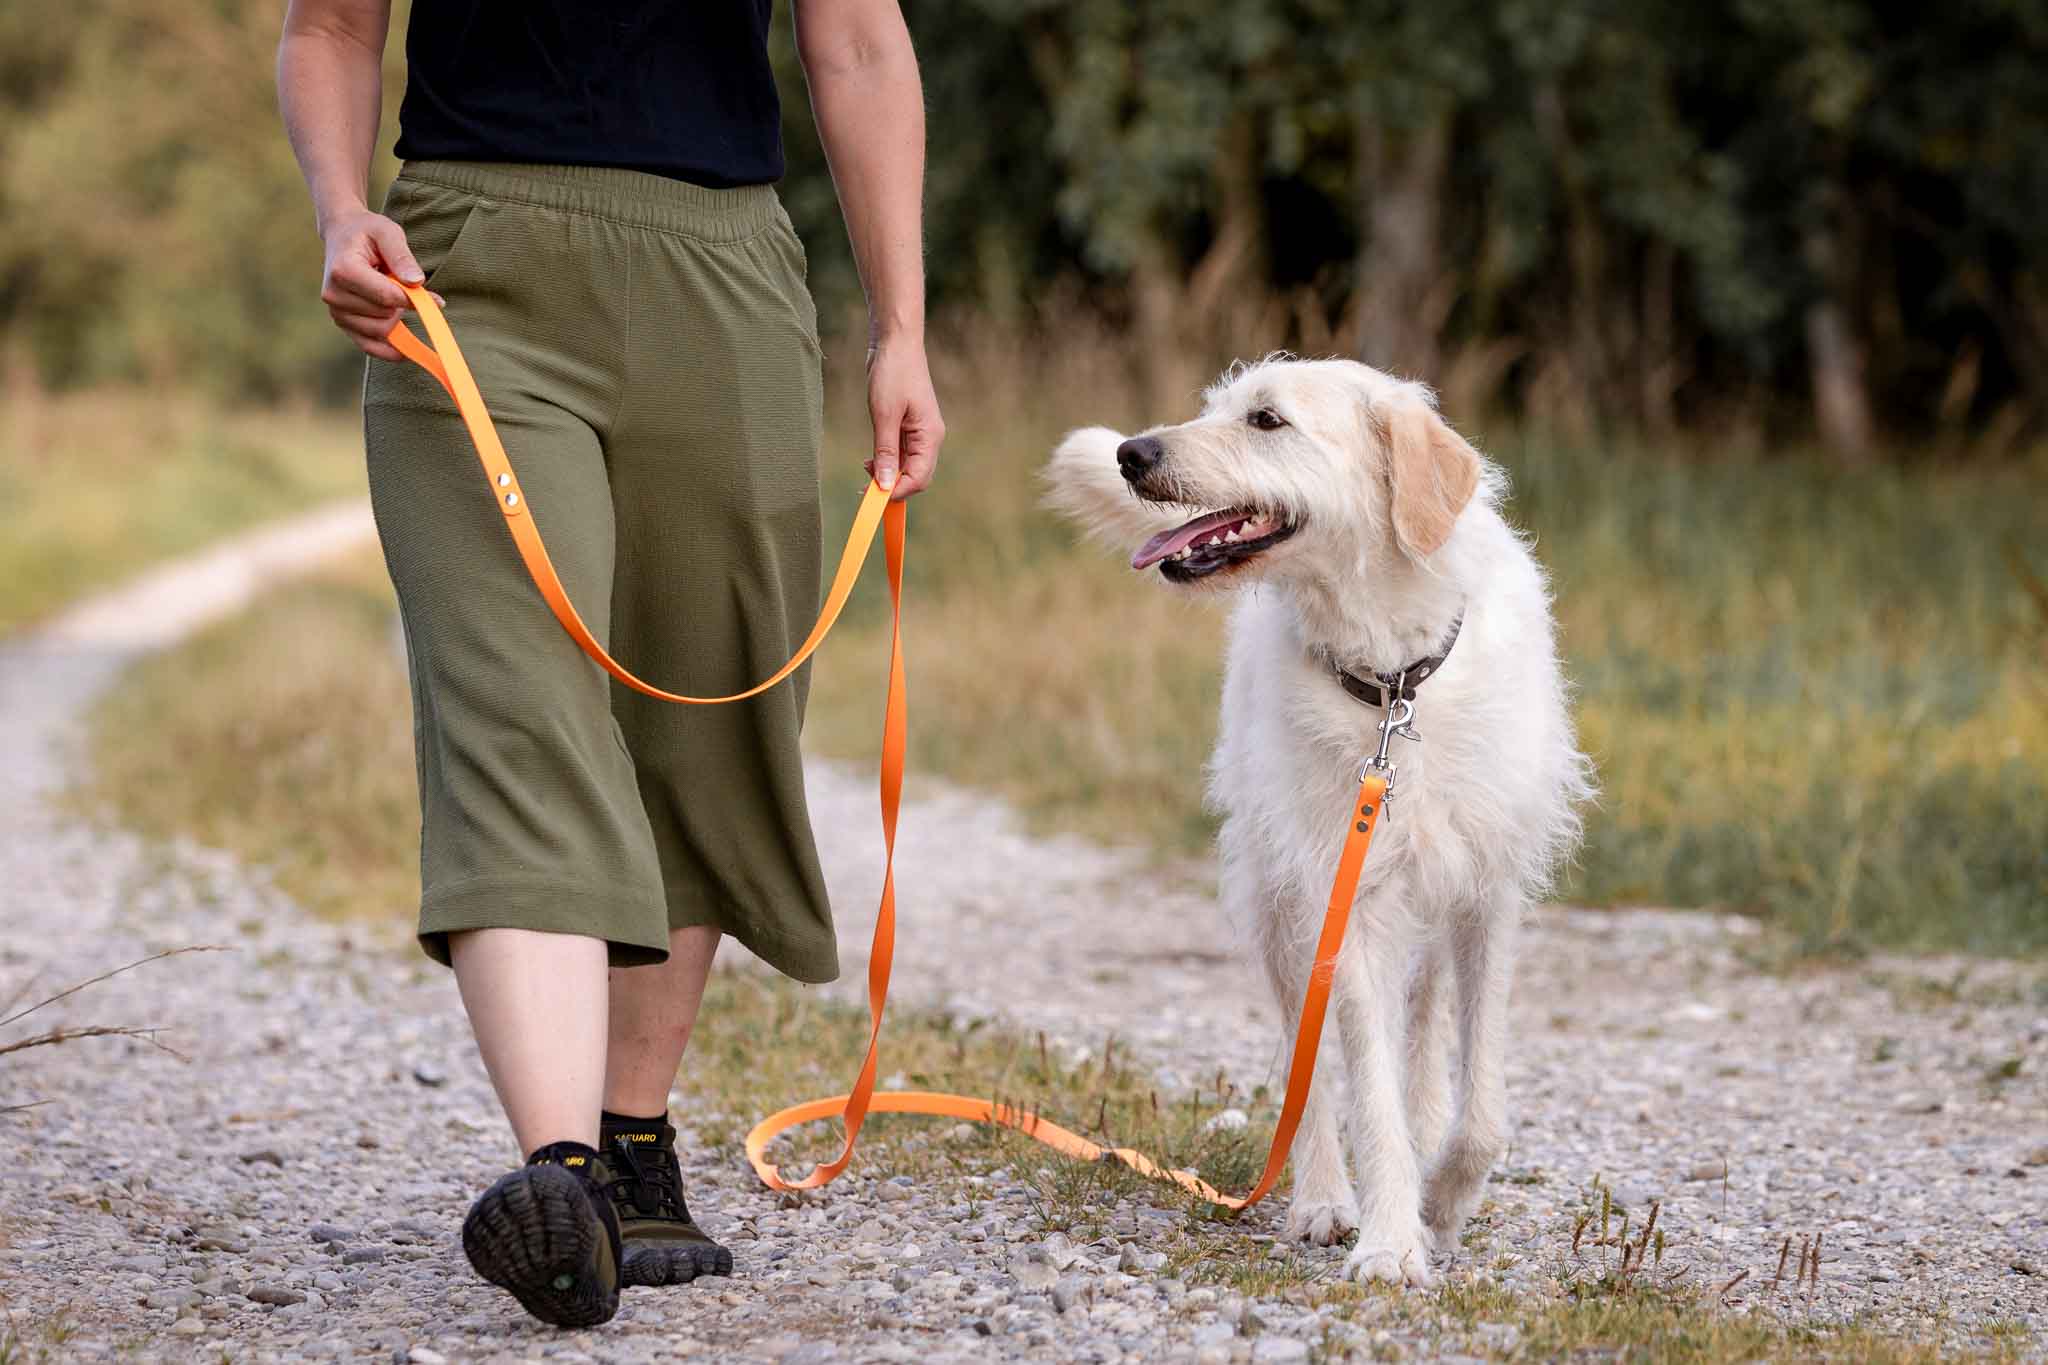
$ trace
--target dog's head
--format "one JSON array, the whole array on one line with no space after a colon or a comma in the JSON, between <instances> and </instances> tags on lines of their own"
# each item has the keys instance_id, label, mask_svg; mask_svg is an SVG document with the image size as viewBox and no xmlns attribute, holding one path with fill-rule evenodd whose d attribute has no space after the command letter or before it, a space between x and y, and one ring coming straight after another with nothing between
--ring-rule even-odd
<instances>
[{"instance_id":1,"label":"dog's head","mask_svg":"<svg viewBox=\"0 0 2048 1365\"><path fill-rule=\"evenodd\" d=\"M1284 575L1297 571L1321 579L1424 565L1446 541L1483 480L1478 454L1440 418L1426 390L1353 361L1272 359L1226 372L1206 393L1201 416L1180 425L1155 428L1115 443L1114 458L1123 483L1137 499L1198 514L1149 538L1131 556L1134 569L1156 568L1176 585L1223 586L1250 573ZM1101 432L1076 434L1055 460L1053 478L1082 458L1100 459L1107 453ZM1057 501L1078 512L1074 496L1054 490Z\"/></svg>"}]
</instances>

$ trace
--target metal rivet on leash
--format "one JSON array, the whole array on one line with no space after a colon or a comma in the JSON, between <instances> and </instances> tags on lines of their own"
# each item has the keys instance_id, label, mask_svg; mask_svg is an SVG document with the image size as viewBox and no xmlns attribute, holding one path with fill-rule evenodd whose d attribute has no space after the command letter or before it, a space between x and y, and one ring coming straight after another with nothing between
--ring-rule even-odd
<instances>
[{"instance_id":1,"label":"metal rivet on leash","mask_svg":"<svg viewBox=\"0 0 2048 1365\"><path fill-rule=\"evenodd\" d=\"M504 498L504 503L508 508L516 506L519 501L518 493L507 493Z\"/></svg>"},{"instance_id":2,"label":"metal rivet on leash","mask_svg":"<svg viewBox=\"0 0 2048 1365\"><path fill-rule=\"evenodd\" d=\"M511 476L509 472L502 472L497 475L496 483L501 487L505 487L511 484Z\"/></svg>"}]
</instances>

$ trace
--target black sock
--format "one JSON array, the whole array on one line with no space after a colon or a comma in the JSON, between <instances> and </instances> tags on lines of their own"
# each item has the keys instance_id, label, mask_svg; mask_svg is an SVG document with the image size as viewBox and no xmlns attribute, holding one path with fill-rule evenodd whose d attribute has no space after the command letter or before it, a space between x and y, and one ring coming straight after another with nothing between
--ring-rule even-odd
<instances>
[{"instance_id":1,"label":"black sock","mask_svg":"<svg viewBox=\"0 0 2048 1365\"><path fill-rule=\"evenodd\" d=\"M604 1109L601 1113L601 1124L621 1128L658 1130L668 1122L666 1112L654 1117L639 1117L622 1114Z\"/></svg>"}]
</instances>

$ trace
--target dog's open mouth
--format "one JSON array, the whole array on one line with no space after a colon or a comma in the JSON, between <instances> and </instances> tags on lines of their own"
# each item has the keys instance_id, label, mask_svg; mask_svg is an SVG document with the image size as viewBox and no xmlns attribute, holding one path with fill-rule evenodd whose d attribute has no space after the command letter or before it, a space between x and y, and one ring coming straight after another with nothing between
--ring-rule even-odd
<instances>
[{"instance_id":1,"label":"dog's open mouth","mask_svg":"<svg viewBox=\"0 0 2048 1365\"><path fill-rule=\"evenodd\" d=\"M1236 509L1205 514L1179 527L1152 537L1131 558L1132 569L1143 570L1158 564L1162 575L1173 582L1190 582L1245 563L1292 536L1297 528L1294 523L1274 514Z\"/></svg>"}]
</instances>

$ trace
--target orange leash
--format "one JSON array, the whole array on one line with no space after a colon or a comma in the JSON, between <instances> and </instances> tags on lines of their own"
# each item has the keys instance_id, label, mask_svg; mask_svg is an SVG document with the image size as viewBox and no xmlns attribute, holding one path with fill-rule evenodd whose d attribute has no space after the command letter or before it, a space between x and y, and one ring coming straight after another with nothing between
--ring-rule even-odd
<instances>
[{"instance_id":1,"label":"orange leash","mask_svg":"<svg viewBox=\"0 0 2048 1365\"><path fill-rule=\"evenodd\" d=\"M953 1117L1011 1127L1077 1160L1114 1158L1148 1177L1167 1181L1230 1210L1246 1209L1269 1193L1284 1168L1309 1092L1336 966L1362 864L1384 803L1388 783L1381 772L1367 768L1352 813L1307 989L1282 1108L1262 1175L1243 1198L1220 1193L1189 1170L1168 1170L1134 1149L1103 1147L1049 1121L990 1100L933 1092L875 1090L879 1044L891 971L895 934L894 852L905 762L907 709L901 630L902 575L906 525L904 506L870 481L817 622L791 659L764 681L731 696L708 698L675 694L643 681L612 657L588 630L558 577L480 392L439 306L425 287L401 283L432 344L422 343L401 319L387 336L399 353L431 374L451 396L465 422L495 500L529 575L553 614L585 653L620 683L654 698L691 705L723 704L754 697L785 680L811 656L837 622L880 528L882 532L892 613L890 663L880 767L880 800L885 846L885 870L869 964L870 1037L851 1093L792 1106L761 1120L745 1139L747 1158L764 1184L778 1192L822 1187L849 1165L863 1121L871 1111ZM785 1180L765 1153L773 1139L794 1126L837 1116L843 1121L844 1139L840 1152L799 1180Z\"/></svg>"}]
</instances>

